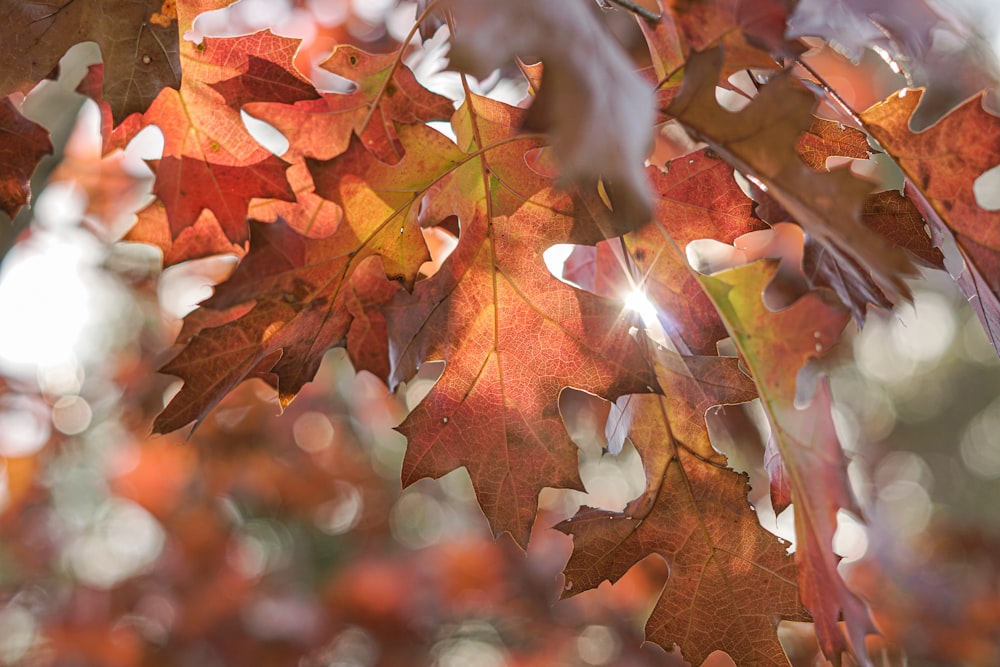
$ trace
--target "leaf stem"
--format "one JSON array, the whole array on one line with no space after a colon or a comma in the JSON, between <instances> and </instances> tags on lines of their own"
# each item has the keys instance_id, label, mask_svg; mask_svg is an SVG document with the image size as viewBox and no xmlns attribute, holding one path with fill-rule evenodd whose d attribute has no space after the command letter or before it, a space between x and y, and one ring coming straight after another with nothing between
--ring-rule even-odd
<instances>
[{"instance_id":1,"label":"leaf stem","mask_svg":"<svg viewBox=\"0 0 1000 667\"><path fill-rule=\"evenodd\" d=\"M838 107L860 127L864 127L863 121L858 113L812 66L800 58L796 60L796 63L812 76L830 99L835 102Z\"/></svg>"},{"instance_id":2,"label":"leaf stem","mask_svg":"<svg viewBox=\"0 0 1000 667\"><path fill-rule=\"evenodd\" d=\"M637 4L631 0L605 0L635 14L651 23L655 23L659 21L661 17L654 12L642 6Z\"/></svg>"}]
</instances>

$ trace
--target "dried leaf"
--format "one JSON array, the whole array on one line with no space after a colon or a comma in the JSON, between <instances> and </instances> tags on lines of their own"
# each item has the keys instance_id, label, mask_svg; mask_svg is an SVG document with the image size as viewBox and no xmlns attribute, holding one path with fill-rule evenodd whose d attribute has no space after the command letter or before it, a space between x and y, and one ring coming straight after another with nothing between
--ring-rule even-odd
<instances>
[{"instance_id":1,"label":"dried leaf","mask_svg":"<svg viewBox=\"0 0 1000 667\"><path fill-rule=\"evenodd\" d=\"M636 71L619 45L594 16L590 5L573 0L550 0L543 3L525 0L496 3L489 0L465 0L452 3L458 26L450 60L453 67L482 78L516 55L537 55L545 63L542 86L533 103L531 113L523 120L529 127L548 131L565 179L587 184L602 179L618 217L624 226L634 228L650 218L650 197L642 165L652 146L653 103L652 92Z\"/></svg>"},{"instance_id":2,"label":"dried leaf","mask_svg":"<svg viewBox=\"0 0 1000 667\"><path fill-rule=\"evenodd\" d=\"M788 665L788 661L777 638L776 624L779 619L806 620L810 618L798 599L795 566L785 543L763 529L747 501L747 477L726 468L726 459L710 446L704 412L713 405L751 400L755 395L752 382L740 371L735 359L714 357L685 357L663 350L658 355L657 374L664 396L627 396L618 400L619 409L609 422L609 429L626 429L643 459L647 483L646 492L619 512L584 507L572 518L555 527L574 537L574 551L565 570L568 595L593 588L606 579L617 581L628 569L651 552L660 554L670 565L670 576L647 624L647 639L668 648L675 643L692 666L701 664L713 650L724 650L740 665Z\"/></svg>"},{"instance_id":3,"label":"dried leaf","mask_svg":"<svg viewBox=\"0 0 1000 667\"><path fill-rule=\"evenodd\" d=\"M795 508L796 552L801 597L814 619L820 644L827 658L837 663L848 645L837 621L844 619L851 650L863 661L867 661L864 636L875 631L864 603L847 588L836 568L840 559L831 548L837 525L837 512L842 509L861 515L846 477L846 464L832 421L829 392L823 380L808 406L796 407L797 374L811 359L819 356L837 343L849 315L822 291L811 291L783 311L773 312L766 307L761 296L778 269L775 260L765 260L701 278L701 282L717 308L756 386L771 426L773 445L769 468L772 472L772 495L778 508L790 497ZM780 454L780 462L774 459L773 452Z\"/></svg>"},{"instance_id":4,"label":"dried leaf","mask_svg":"<svg viewBox=\"0 0 1000 667\"><path fill-rule=\"evenodd\" d=\"M863 113L862 119L867 129L895 159L914 188L915 201L928 204L922 210L935 235L953 239L965 260L966 268L958 282L979 317L995 349L1000 353L1000 212L983 209L977 202L974 190L976 179L987 170L995 167L1000 146L1000 119L984 110L982 95L967 101L934 126L920 133L909 130L909 122L921 98L921 91L908 90L893 96Z\"/></svg>"},{"instance_id":5,"label":"dried leaf","mask_svg":"<svg viewBox=\"0 0 1000 667\"><path fill-rule=\"evenodd\" d=\"M890 245L861 222L861 213L865 198L874 187L842 168L828 173L816 173L804 164L795 149L801 133L812 127L813 94L787 75L779 75L766 84L748 106L735 114L724 109L716 101L715 90L722 61L722 51L716 49L690 57L683 89L668 110L729 162L767 187L769 194L783 206L805 230L835 253L854 259L870 272L878 284L892 296L908 297L909 291L902 279L916 270L901 250ZM846 269L852 271L852 264L844 262Z\"/></svg>"},{"instance_id":6,"label":"dried leaf","mask_svg":"<svg viewBox=\"0 0 1000 667\"><path fill-rule=\"evenodd\" d=\"M178 88L181 70L176 17L163 14L162 0L77 0L55 4L6 0L0 0L0 25L18 28L4 31L4 47L0 52L0 97L15 91L27 92L40 80L49 76L57 69L59 60L70 47L80 42L93 41L100 47L106 72L102 96L108 103L116 125L131 114L144 112L163 88Z\"/></svg>"},{"instance_id":7,"label":"dried leaf","mask_svg":"<svg viewBox=\"0 0 1000 667\"><path fill-rule=\"evenodd\" d=\"M524 546L537 511L537 496L543 487L581 488L576 449L558 417L558 394L567 385L608 398L650 390L656 383L631 335L620 304L575 289L550 276L541 253L556 242L595 243L601 236L598 220L590 219L584 202L555 188L553 182L527 167L524 155L540 145L536 138L516 136L525 111L470 94L452 121L465 156L459 165L438 183L421 216L427 225L458 215L461 231L457 247L433 277L417 284L412 295L401 292L386 309L390 327L392 386L412 376L423 361L443 360L448 363L438 383L398 429L410 438L402 470L404 485L426 476L439 477L462 465L468 469L478 498L495 534L508 530Z\"/></svg>"}]
</instances>

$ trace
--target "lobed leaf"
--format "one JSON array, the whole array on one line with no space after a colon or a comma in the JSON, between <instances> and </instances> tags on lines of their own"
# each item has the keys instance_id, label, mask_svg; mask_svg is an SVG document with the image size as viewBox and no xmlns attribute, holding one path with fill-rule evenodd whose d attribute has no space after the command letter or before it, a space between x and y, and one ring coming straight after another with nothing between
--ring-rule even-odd
<instances>
[{"instance_id":1,"label":"lobed leaf","mask_svg":"<svg viewBox=\"0 0 1000 667\"><path fill-rule=\"evenodd\" d=\"M837 663L848 645L837 621L843 619L853 652L863 661L867 661L864 636L875 631L863 601L849 590L836 569L840 559L831 548L837 525L837 511L844 509L860 517L861 513L848 483L845 460L833 426L829 392L822 380L814 398L804 407L796 406L797 376L806 363L830 349L838 340L849 315L822 290L810 291L789 307L778 312L770 311L763 302L762 293L777 271L775 260L765 260L701 278L702 284L718 310L756 386L771 426L770 465L774 503L779 510L791 500L795 508L796 549L795 559L798 566L800 595L813 617L821 647L827 658Z\"/></svg>"},{"instance_id":2,"label":"lobed leaf","mask_svg":"<svg viewBox=\"0 0 1000 667\"><path fill-rule=\"evenodd\" d=\"M909 122L921 99L921 90L906 90L867 110L861 116L866 128L897 162L906 175L917 202L927 202L921 210L937 239L953 239L965 262L965 269L957 282L976 312L996 350L1000 352L1000 212L983 209L978 203L974 190L977 177L997 165L1000 148L1000 119L983 109L983 96L979 95L967 101L935 125L918 134L910 130Z\"/></svg>"},{"instance_id":3,"label":"lobed leaf","mask_svg":"<svg viewBox=\"0 0 1000 667\"><path fill-rule=\"evenodd\" d=\"M795 565L785 543L762 528L747 500L747 477L726 467L726 458L711 448L704 413L713 405L751 400L756 396L752 382L740 371L735 358L687 357L660 349L656 371L664 396L622 396L608 428L626 430L643 460L647 484L646 492L619 512L585 507L555 528L574 537L574 551L565 570L568 595L593 588L606 579L616 582L630 567L650 553L660 554L670 565L670 575L646 625L646 638L668 648L675 643L692 666L701 664L713 650L725 650L738 665L789 665L775 630L779 619L808 620L809 616L798 600Z\"/></svg>"},{"instance_id":4,"label":"lobed leaf","mask_svg":"<svg viewBox=\"0 0 1000 667\"><path fill-rule=\"evenodd\" d=\"M163 88L178 88L181 76L177 15L170 7L175 3L158 0L79 0L56 3L24 2L20 0L0 0L0 25L18 28L4 31L4 48L0 50L0 98L16 91L27 92L38 82L56 72L60 59L70 47L81 42L94 41L100 48L106 72L102 94L116 125L131 114L144 112Z\"/></svg>"},{"instance_id":5,"label":"lobed leaf","mask_svg":"<svg viewBox=\"0 0 1000 667\"><path fill-rule=\"evenodd\" d=\"M812 126L815 98L806 88L785 74L774 77L745 108L736 113L723 109L716 100L715 90L722 61L721 49L693 54L689 60L684 85L668 111L739 170L755 178L768 189L769 194L809 233L833 252L857 260L890 295L906 297L910 292L902 279L916 270L903 252L866 227L861 220L862 207L873 186L843 169L818 174L805 165L795 149L800 135ZM845 269L852 270L852 263L844 262Z\"/></svg>"},{"instance_id":6,"label":"lobed leaf","mask_svg":"<svg viewBox=\"0 0 1000 667\"><path fill-rule=\"evenodd\" d=\"M330 199L344 211L335 233L320 239L309 239L297 233L281 220L270 225L253 222L250 251L232 275L200 309L225 313L246 303L253 307L236 311L238 316L187 329L184 349L161 370L181 377L186 384L158 418L153 428L161 432L173 430L195 420L200 421L219 400L243 379L260 375L277 387L281 405L287 405L304 384L312 379L326 350L346 344L358 306L354 277L357 272L383 271L410 286L428 255L416 219L429 184L454 168L464 156L447 138L425 125L400 126L402 141L423 150L410 150L398 165L387 165L374 159L357 139L336 162L309 162L319 194ZM367 276L364 283L385 294L377 280ZM378 257L383 269L377 269L365 260ZM354 335L362 345L367 337L357 331ZM371 354L362 349L354 348L357 354Z\"/></svg>"},{"instance_id":7,"label":"lobed leaf","mask_svg":"<svg viewBox=\"0 0 1000 667\"><path fill-rule=\"evenodd\" d=\"M567 385L606 397L651 390L656 384L618 303L577 290L550 276L541 253L557 242L593 243L603 237L602 220L591 215L604 206L556 189L552 181L527 167L525 153L540 146L538 138L518 135L525 111L469 93L452 121L464 155L462 163L439 180L421 215L425 224L436 224L457 215L460 227L459 244L434 276L415 285L412 295L401 291L385 309L390 331L391 387L413 375L421 362L446 360L445 371L433 389L398 428L410 440L403 463L404 485L426 476L439 477L462 465L467 468L480 503L495 533L510 531L519 544L525 545L537 510L537 496L543 487L580 488L576 447L566 433L558 414L558 394Z\"/></svg>"}]
</instances>

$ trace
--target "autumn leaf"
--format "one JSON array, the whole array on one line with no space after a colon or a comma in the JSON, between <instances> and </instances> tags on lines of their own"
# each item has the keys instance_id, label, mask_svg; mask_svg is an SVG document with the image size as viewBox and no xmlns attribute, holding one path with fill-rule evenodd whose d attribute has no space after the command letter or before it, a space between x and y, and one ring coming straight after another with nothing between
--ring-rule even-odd
<instances>
[{"instance_id":1,"label":"autumn leaf","mask_svg":"<svg viewBox=\"0 0 1000 667\"><path fill-rule=\"evenodd\" d=\"M805 240L802 268L811 287L830 287L850 310L859 327L864 325L869 305L891 310L892 302L870 275L852 258L829 251L825 245L808 235ZM862 223L894 246L906 250L911 257L926 265L943 268L944 255L932 245L922 216L912 202L897 191L889 190L870 194L865 198L861 214ZM827 164L830 158L866 159L871 151L866 133L826 119L813 118L811 127L800 136L796 149L806 164L817 172L829 171ZM751 185L751 194L758 203L755 212L771 224L794 219L771 195L755 185Z\"/></svg>"},{"instance_id":2,"label":"autumn leaf","mask_svg":"<svg viewBox=\"0 0 1000 667\"><path fill-rule=\"evenodd\" d=\"M29 181L38 164L44 156L52 153L53 148L46 129L23 116L8 96L0 101L0 208L12 219L27 202L29 194Z\"/></svg>"},{"instance_id":3,"label":"autumn leaf","mask_svg":"<svg viewBox=\"0 0 1000 667\"><path fill-rule=\"evenodd\" d=\"M292 59L299 42L264 31L252 35L230 38L207 38L200 44L185 42L182 51L184 74L180 90L163 90L143 117L143 125L157 125L164 134L164 152L155 169L154 193L163 202L172 238L178 238L184 230L196 224L203 210L208 209L214 214L221 236L213 240L213 247L220 247L226 243L240 244L247 240L247 206L254 197L294 200L295 194L284 175L288 164L259 145L247 131L240 116L240 107L251 100L292 103L298 100L317 98L318 94L309 82L294 70Z\"/></svg>"},{"instance_id":4,"label":"autumn leaf","mask_svg":"<svg viewBox=\"0 0 1000 667\"><path fill-rule=\"evenodd\" d=\"M650 166L647 170L654 193L654 221L622 237L601 242L596 247L580 246L566 260L563 278L596 294L623 301L635 290L642 292L656 307L658 320L673 344L687 353L715 354L717 342L727 335L721 320L690 268L684 252L687 244L700 239L712 239L729 245L741 235L768 227L753 214L754 203L737 185L732 167L706 149L672 160L662 169ZM629 254L628 260L621 254L623 246Z\"/></svg>"},{"instance_id":5,"label":"autumn leaf","mask_svg":"<svg viewBox=\"0 0 1000 667\"><path fill-rule=\"evenodd\" d=\"M422 88L409 69L400 63L401 51L380 55L370 54L348 45L338 45L321 67L340 75L361 80L364 85L351 93L323 93L320 99L303 100L290 105L261 102L244 105L243 111L274 126L289 141L289 148L281 157L291 163L286 175L295 193L295 202L278 199L258 199L251 202L248 213L252 219L273 223L280 216L294 229L310 237L319 238L331 233L340 219L340 210L330 202L317 195L304 158L330 160L347 150L352 135L358 136L367 149L384 162L396 164L402 157L403 147L399 140L395 125L448 120L453 112L452 101Z\"/></svg>"},{"instance_id":6,"label":"autumn leaf","mask_svg":"<svg viewBox=\"0 0 1000 667\"><path fill-rule=\"evenodd\" d=\"M653 389L656 383L631 335L620 304L577 290L550 276L541 254L558 241L593 243L602 238L601 221L590 217L590 207L526 166L524 155L541 144L538 138L517 136L525 111L467 93L467 100L452 119L464 160L438 182L421 215L427 225L458 215L461 230L458 245L434 276L417 284L412 295L402 292L384 309L389 323L392 370L390 387L410 378L424 361L446 360L445 371L433 389L398 428L409 440L402 473L406 486L425 476L439 477L462 465L467 468L480 503L495 533L510 531L521 546L525 545L536 513L538 492L544 487L581 488L576 451L558 416L558 394L567 385L609 398Z\"/></svg>"},{"instance_id":7,"label":"autumn leaf","mask_svg":"<svg viewBox=\"0 0 1000 667\"><path fill-rule=\"evenodd\" d=\"M172 235L165 207L162 201L155 199L136 213L136 222L121 240L128 242L142 243L156 247L162 252L162 267L168 267L185 261L223 254L231 254L242 258L248 250L248 241L234 242L229 239L212 211L208 209L203 209L193 224L185 228L176 236Z\"/></svg>"},{"instance_id":8,"label":"autumn leaf","mask_svg":"<svg viewBox=\"0 0 1000 667\"><path fill-rule=\"evenodd\" d=\"M735 180L732 167L706 149L672 161L662 171L651 166L649 173L655 195L653 223L625 237L625 242L640 275L645 293L661 310L661 321L666 332L695 354L715 354L717 341L725 337L725 329L690 269L683 253L689 243L698 239L708 238L729 244L740 235L767 227L753 212L753 201L744 194Z\"/></svg>"},{"instance_id":9,"label":"autumn leaf","mask_svg":"<svg viewBox=\"0 0 1000 667\"><path fill-rule=\"evenodd\" d=\"M224 315L186 329L180 340L187 345L161 371L181 377L186 383L153 425L158 432L167 432L201 419L241 380L258 375L276 387L282 406L287 405L315 373L326 350L346 344L359 303L367 297L356 293L352 280L357 270L374 271L368 258L379 258L383 273L412 287L421 264L429 257L416 219L428 187L465 157L447 138L425 125L400 126L401 141L422 149L409 151L398 165L387 165L374 159L357 139L336 162L315 162L310 165L320 195L331 199L345 212L334 233L322 239L307 239L280 220L272 224L252 223L251 249L231 277L198 309ZM369 337L356 329L352 337L362 346ZM379 282L366 275L365 282L377 290ZM194 322L202 322L207 315L195 311ZM373 351L355 348L361 359Z\"/></svg>"},{"instance_id":10,"label":"autumn leaf","mask_svg":"<svg viewBox=\"0 0 1000 667\"><path fill-rule=\"evenodd\" d=\"M993 50L970 12L968 19L926 0L800 0L788 21L788 36L818 36L856 63L867 50L874 50L891 61L895 70L905 72L909 86L926 86L929 90L921 99L921 109L916 113L922 123L939 117L956 105L985 89L993 88L1000 79L1000 73Z\"/></svg>"},{"instance_id":11,"label":"autumn leaf","mask_svg":"<svg viewBox=\"0 0 1000 667\"><path fill-rule=\"evenodd\" d=\"M922 210L935 235L954 240L965 262L965 270L957 282L979 317L995 349L1000 353L1000 212L984 209L978 204L974 189L976 178L996 165L1000 142L1000 119L984 110L982 94L967 101L935 125L918 134L910 130L909 122L919 103L922 93L916 90L905 90L861 114L866 129L894 157L915 190L915 201L927 203Z\"/></svg>"},{"instance_id":12,"label":"autumn leaf","mask_svg":"<svg viewBox=\"0 0 1000 667\"><path fill-rule=\"evenodd\" d=\"M457 20L456 36L450 56L450 66L482 78L517 54L539 56L544 64L542 85L523 121L529 128L548 131L565 180L589 185L601 178L622 225L634 228L649 219L650 198L642 166L652 144L651 129L654 111L652 93L615 40L593 15L592 7L574 0L552 0L542 3L526 0L497 3L487 0L465 0L449 3Z\"/></svg>"},{"instance_id":13,"label":"autumn leaf","mask_svg":"<svg viewBox=\"0 0 1000 667\"><path fill-rule=\"evenodd\" d=\"M905 250L922 264L944 270L944 256L932 243L923 218L914 204L899 192L890 190L872 194L866 199L862 214L864 224L896 246ZM845 271L840 264L849 258L838 258L827 252L826 248L811 238L806 238L802 268L811 286L832 288L843 304L850 308L853 318L860 326L864 324L869 304L889 310L893 304L877 285L860 271Z\"/></svg>"},{"instance_id":14,"label":"autumn leaf","mask_svg":"<svg viewBox=\"0 0 1000 667\"><path fill-rule=\"evenodd\" d=\"M766 186L770 195L787 210L804 229L834 253L854 259L892 296L906 297L910 291L902 279L916 270L901 250L892 246L862 223L860 217L865 198L873 188L872 184L855 177L846 168L819 174L804 164L795 149L802 133L812 126L813 94L786 74L771 79L745 109L735 113L723 109L716 100L715 90L722 59L721 49L694 54L688 61L684 87L667 111L738 169ZM852 263L844 262L845 270L852 270Z\"/></svg>"},{"instance_id":15,"label":"autumn leaf","mask_svg":"<svg viewBox=\"0 0 1000 667\"><path fill-rule=\"evenodd\" d=\"M0 98L14 91L27 92L40 80L49 76L56 70L59 60L72 45L92 40L100 47L105 69L103 99L108 102L115 125L131 114L144 112L163 88L178 88L181 72L176 15L163 14L162 0L79 0L56 3L23 2L19 0L1 0L0 5L0 25L17 28L5 30L4 47L0 52Z\"/></svg>"},{"instance_id":16,"label":"autumn leaf","mask_svg":"<svg viewBox=\"0 0 1000 667\"><path fill-rule=\"evenodd\" d=\"M644 462L647 491L619 512L584 507L573 517L555 527L574 537L574 551L565 569L568 596L595 587L606 579L616 581L637 562L652 552L661 555L670 565L670 575L646 625L646 639L667 648L678 644L685 660L697 666L714 650L726 651L738 665L789 665L776 633L777 620L809 620L809 616L798 600L795 563L786 552L787 544L762 528L747 500L747 477L726 467L726 458L711 447L704 413L714 405L747 401L756 396L752 382L741 372L735 358L687 357L661 349L657 355L657 375L664 396L634 395L620 398L609 422L609 430L626 430Z\"/></svg>"},{"instance_id":17,"label":"autumn leaf","mask_svg":"<svg viewBox=\"0 0 1000 667\"><path fill-rule=\"evenodd\" d=\"M858 159L867 159L871 151L866 134L856 128L849 127L834 121L814 117L809 128L801 134L796 145L796 150L808 166L817 171L827 171L827 160L831 157L846 157Z\"/></svg>"},{"instance_id":18,"label":"autumn leaf","mask_svg":"<svg viewBox=\"0 0 1000 667\"><path fill-rule=\"evenodd\" d=\"M770 464L773 497L779 509L791 499L795 509L796 549L800 595L813 617L820 644L827 658L837 663L848 645L837 621L844 619L851 649L861 659L866 661L864 635L875 632L864 603L847 588L836 568L840 559L831 548L837 525L837 512L842 509L862 516L849 485L843 453L833 425L829 392L824 380L807 406L798 408L796 401L798 373L809 361L830 349L839 339L848 317L846 310L821 290L809 292L789 307L776 313L766 308L761 295L777 271L777 261L765 260L699 279L718 310L756 386L771 427Z\"/></svg>"},{"instance_id":19,"label":"autumn leaf","mask_svg":"<svg viewBox=\"0 0 1000 667\"><path fill-rule=\"evenodd\" d=\"M788 4L780 0L716 0L709 2L701 0L666 0L666 4L687 46L694 51L703 51L713 47L735 34L745 35L745 39L758 47L777 55L788 55L800 53L805 49L802 45L785 37L785 28L788 17Z\"/></svg>"}]
</instances>

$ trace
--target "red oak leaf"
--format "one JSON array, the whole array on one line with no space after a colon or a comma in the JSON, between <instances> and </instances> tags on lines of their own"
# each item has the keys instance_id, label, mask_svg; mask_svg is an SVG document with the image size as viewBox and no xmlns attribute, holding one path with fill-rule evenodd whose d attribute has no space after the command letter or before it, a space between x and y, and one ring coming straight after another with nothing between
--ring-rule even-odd
<instances>
[{"instance_id":1,"label":"red oak leaf","mask_svg":"<svg viewBox=\"0 0 1000 667\"><path fill-rule=\"evenodd\" d=\"M416 219L428 187L464 157L445 136L424 125L400 126L401 140L412 148L397 166L378 162L356 139L346 153L331 163L310 164L320 194L334 201L345 212L334 233L322 239L309 239L292 230L280 219L273 224L252 223L251 249L230 278L192 315L179 340L186 345L162 371L182 377L186 384L157 419L154 428L161 432L173 430L195 420L200 421L236 384L249 377L261 376L276 387L282 405L287 405L306 382L312 379L326 350L355 340L354 359L370 370L385 372L387 362L366 347L379 324L366 314L358 328L352 329L354 318L393 293L376 279L387 274L411 286L421 265L429 257ZM385 272L371 264L380 260Z\"/></svg>"},{"instance_id":2,"label":"red oak leaf","mask_svg":"<svg viewBox=\"0 0 1000 667\"><path fill-rule=\"evenodd\" d=\"M700 354L713 354L716 350L716 342L725 336L725 328L691 271L686 258L682 254L689 242L707 237L728 244L743 234L765 228L765 224L753 214L753 201L746 196L735 180L732 167L706 149L669 162L665 171L649 168L654 191L654 223L626 236L626 245L643 280L643 286L649 298L661 308L661 321L667 334L689 351Z\"/></svg>"},{"instance_id":3,"label":"red oak leaf","mask_svg":"<svg viewBox=\"0 0 1000 667\"><path fill-rule=\"evenodd\" d=\"M525 111L470 94L452 121L463 151L463 161L437 183L421 216L430 225L457 214L461 230L457 247L434 276L417 284L412 295L401 292L385 309L389 324L393 385L412 376L423 361L444 360L447 365L438 383L398 429L410 438L402 470L404 485L426 476L439 477L460 466L466 466L478 498L494 532L510 531L521 546L526 545L542 487L580 488L576 447L567 435L558 414L558 394L563 387L572 386L607 398L650 390L656 382L630 332L620 304L575 289L551 276L541 254L556 242L594 243L603 236L591 211L600 209L554 187L552 181L527 167L524 154L540 145L537 138L516 135Z\"/></svg>"},{"instance_id":4,"label":"red oak leaf","mask_svg":"<svg viewBox=\"0 0 1000 667\"><path fill-rule=\"evenodd\" d=\"M809 292L786 309L773 313L763 302L762 293L777 271L777 261L765 260L701 278L703 286L717 308L755 384L771 426L772 448L772 495L778 508L790 498L795 508L796 550L801 598L813 616L823 653L836 663L848 647L838 622L843 617L852 650L866 661L864 636L874 631L865 604L847 588L836 569L840 559L831 548L837 525L837 513L841 508L860 516L860 512L849 485L843 453L835 432L830 407L830 397L824 381L806 408L796 407L797 376L801 368L837 343L849 315L845 309L832 303L831 294L820 290Z\"/></svg>"},{"instance_id":5,"label":"red oak leaf","mask_svg":"<svg viewBox=\"0 0 1000 667\"><path fill-rule=\"evenodd\" d=\"M896 160L909 180L908 192L921 208L936 237L953 238L965 261L965 269L958 282L980 319L995 349L1000 353L1000 212L982 208L977 202L974 188L976 180L986 171L996 166L1000 142L1000 119L984 110L982 95L970 99L929 129L916 134L909 129L909 121L921 98L921 91L908 90L893 96L861 114L865 127Z\"/></svg>"},{"instance_id":6,"label":"red oak leaf","mask_svg":"<svg viewBox=\"0 0 1000 667\"><path fill-rule=\"evenodd\" d=\"M47 131L39 125L29 120L22 115L9 98L3 98L0 102L0 142L0 209L13 219L21 207L27 203L29 194L29 181L33 172L43 157L52 153L53 148Z\"/></svg>"},{"instance_id":7,"label":"red oak leaf","mask_svg":"<svg viewBox=\"0 0 1000 667\"><path fill-rule=\"evenodd\" d=\"M172 238L178 238L184 230L196 224L205 209L212 210L223 237L214 239L214 246L243 243L247 238L247 205L254 197L264 197L294 200L294 193L285 176L288 164L259 145L247 131L239 114L239 107L250 99L267 98L271 101L289 103L318 96L310 83L294 70L292 59L299 42L264 31L253 35L231 38L207 38L200 44L185 42L182 49L184 73L180 91L163 90L143 117L143 125L155 124L164 132L164 155L157 165L154 192L164 205Z\"/></svg>"},{"instance_id":8,"label":"red oak leaf","mask_svg":"<svg viewBox=\"0 0 1000 667\"><path fill-rule=\"evenodd\" d=\"M395 124L447 120L453 112L452 102L421 87L410 70L400 63L401 52L383 55L374 55L341 44L321 66L344 76L353 74L365 84L354 92L347 94L325 93L320 99L300 101L291 106L263 102L247 104L242 108L249 114L269 123L279 130L289 142L289 149L282 157L292 163L286 175L295 192L295 202L270 199L262 199L251 203L249 213L253 219L272 223L279 216L300 233L317 238L330 234L340 219L340 209L316 194L312 179L303 161L305 157L328 161L346 150L353 135L357 135L368 149L384 162L396 164L402 157L403 148L398 138Z\"/></svg>"},{"instance_id":9,"label":"red oak leaf","mask_svg":"<svg viewBox=\"0 0 1000 667\"><path fill-rule=\"evenodd\" d=\"M753 214L754 203L741 189L735 179L732 167L706 149L671 161L663 170L653 167L647 168L654 192L654 221L623 238L631 259L626 260L616 248L623 241L614 239L599 243L595 248L583 246L575 250L566 263L564 278L588 290L613 299L624 300L632 289L639 289L656 305L658 318L664 330L678 348L695 354L715 354L717 342L727 335L723 324L684 256L685 247L692 241L707 238L729 244L742 235L768 226Z\"/></svg>"},{"instance_id":10,"label":"red oak leaf","mask_svg":"<svg viewBox=\"0 0 1000 667\"><path fill-rule=\"evenodd\" d=\"M866 159L872 151L868 143L867 136L860 130L829 120L814 117L808 130L802 133L796 145L796 150L807 165L817 171L827 171L827 159L834 156L860 159Z\"/></svg>"},{"instance_id":11,"label":"red oak leaf","mask_svg":"<svg viewBox=\"0 0 1000 667\"><path fill-rule=\"evenodd\" d=\"M905 253L865 226L861 220L862 206L873 185L854 176L847 168L818 174L803 162L796 149L801 134L812 126L815 98L803 85L786 75L778 75L762 87L750 104L736 114L722 108L716 99L715 91L723 56L720 48L693 55L688 62L684 86L668 111L739 170L755 178L768 189L769 194L810 234L834 253L853 259L874 277L879 286L893 296L907 297L910 291L902 278L916 271ZM843 262L844 270L856 270L854 262Z\"/></svg>"},{"instance_id":12,"label":"red oak leaf","mask_svg":"<svg viewBox=\"0 0 1000 667\"><path fill-rule=\"evenodd\" d=\"M180 61L176 15L163 14L162 0L81 0L57 3L23 2L19 0L1 0L0 5L0 25L5 26L4 47L0 52L0 98L14 91L27 92L39 81L55 72L61 58L70 47L80 42L93 41L100 47L106 73L102 96L107 102L116 125L130 114L144 112L163 88L177 88L180 82Z\"/></svg>"},{"instance_id":13,"label":"red oak leaf","mask_svg":"<svg viewBox=\"0 0 1000 667\"><path fill-rule=\"evenodd\" d=\"M786 544L762 527L747 500L747 477L726 468L726 459L711 447L704 413L713 405L746 401L755 397L753 383L739 370L736 359L715 357L685 357L662 350L658 356L657 376L664 396L636 395L619 398L620 411L609 420L609 429L625 429L643 459L647 483L646 492L619 512L585 508L556 528L574 537L574 550L565 570L569 595L593 588L606 579L617 581L630 567L653 551L670 564L670 576L646 626L647 638L666 648L675 643L692 666L701 664L713 650L725 650L738 665L789 665L775 630L779 619L808 620L809 616L798 600L795 565Z\"/></svg>"}]
</instances>

